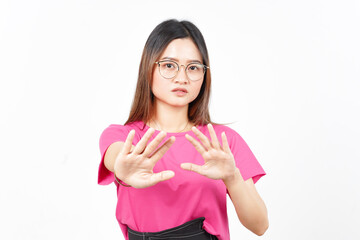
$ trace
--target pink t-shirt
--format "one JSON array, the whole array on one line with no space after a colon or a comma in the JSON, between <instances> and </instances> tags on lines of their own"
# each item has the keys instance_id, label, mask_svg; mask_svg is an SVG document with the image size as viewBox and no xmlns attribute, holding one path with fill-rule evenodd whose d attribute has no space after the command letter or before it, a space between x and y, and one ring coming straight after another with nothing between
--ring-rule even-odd
<instances>
[{"instance_id":1,"label":"pink t-shirt","mask_svg":"<svg viewBox=\"0 0 360 240\"><path fill-rule=\"evenodd\" d=\"M179 164L188 162L203 165L204 161L201 155L185 137L186 133L199 140L192 131L177 133L168 133L159 146L172 136L176 137L175 142L156 164L153 170L155 173L170 169L176 173L174 177L150 187L139 189L121 186L115 181L114 176L104 165L104 156L107 149L111 144L117 141L125 141L130 130L135 128L135 136L132 144L135 146L149 128L141 120L125 125L112 124L103 131L99 141L101 156L101 162L99 167L98 184L106 185L114 182L117 188L118 201L116 208L116 217L126 240L128 240L127 226L136 231L145 232L155 232L178 226L188 221L201 217L205 217L203 228L209 233L217 236L219 240L230 240L226 201L227 188L222 180L214 180L193 172L182 169ZM214 129L221 145L221 132L225 131L227 138L237 166L244 180L252 177L255 184L265 173L263 169L242 137L234 130L224 125L213 125ZM207 126L203 125L196 127L211 140ZM149 142L156 137L160 131L156 130Z\"/></svg>"}]
</instances>

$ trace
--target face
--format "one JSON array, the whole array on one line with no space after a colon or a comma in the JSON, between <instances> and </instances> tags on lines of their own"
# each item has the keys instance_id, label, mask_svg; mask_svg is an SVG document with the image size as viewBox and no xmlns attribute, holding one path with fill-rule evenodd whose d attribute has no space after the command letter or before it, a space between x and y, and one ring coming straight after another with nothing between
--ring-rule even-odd
<instances>
[{"instance_id":1,"label":"face","mask_svg":"<svg viewBox=\"0 0 360 240\"><path fill-rule=\"evenodd\" d=\"M203 82L203 78L197 81L193 81L188 78L185 71L185 67L190 63L195 62L199 62L203 65L201 55L198 49L191 39L187 38L177 39L170 42L157 61L166 60L172 60L179 64L179 71L175 77L171 79L164 78L159 71L159 67L157 64L153 74L152 91L158 103L166 104L178 107L185 106L194 100L198 96ZM177 88L181 88L186 90L185 92L181 91L173 91Z\"/></svg>"}]
</instances>

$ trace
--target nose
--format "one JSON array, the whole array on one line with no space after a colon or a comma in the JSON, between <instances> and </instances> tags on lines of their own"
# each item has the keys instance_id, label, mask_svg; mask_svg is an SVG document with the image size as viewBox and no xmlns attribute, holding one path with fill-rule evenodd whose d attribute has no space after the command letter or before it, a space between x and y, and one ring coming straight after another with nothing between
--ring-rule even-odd
<instances>
[{"instance_id":1,"label":"nose","mask_svg":"<svg viewBox=\"0 0 360 240\"><path fill-rule=\"evenodd\" d=\"M180 65L179 68L179 70L175 78L175 82L186 83L190 82L189 81L189 80L186 73L186 66L182 65ZM183 71L182 69L183 66Z\"/></svg>"}]
</instances>

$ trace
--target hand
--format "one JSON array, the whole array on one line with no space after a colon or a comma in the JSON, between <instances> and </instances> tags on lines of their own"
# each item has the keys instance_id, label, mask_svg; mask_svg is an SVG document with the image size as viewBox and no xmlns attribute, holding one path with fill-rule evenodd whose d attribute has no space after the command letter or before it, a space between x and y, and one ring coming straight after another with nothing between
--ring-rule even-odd
<instances>
[{"instance_id":1,"label":"hand","mask_svg":"<svg viewBox=\"0 0 360 240\"><path fill-rule=\"evenodd\" d=\"M159 148L150 156L150 155L165 137L166 133L162 131L147 145L147 143L155 131L153 128L149 128L141 139L131 151L132 143L135 134L135 130L130 131L124 144L122 149L119 153L115 160L114 167L115 175L124 182L135 188L144 188L155 185L159 182L167 180L173 177L176 174L170 170L164 171L157 173L153 173L153 169L158 160L162 158L162 157L174 142L176 137L171 137Z\"/></svg>"},{"instance_id":2,"label":"hand","mask_svg":"<svg viewBox=\"0 0 360 240\"><path fill-rule=\"evenodd\" d=\"M191 163L182 163L181 166L183 169L195 172L212 179L221 179L224 181L228 179L233 177L238 169L236 167L234 158L232 153L229 147L225 132L222 132L221 136L222 138L222 148L218 140L214 129L212 125L208 124L208 128L211 138L211 143L206 136L195 127L192 128L192 130L202 143L202 145L194 138L187 134L185 136L202 156L205 162L205 164L201 166Z\"/></svg>"}]
</instances>

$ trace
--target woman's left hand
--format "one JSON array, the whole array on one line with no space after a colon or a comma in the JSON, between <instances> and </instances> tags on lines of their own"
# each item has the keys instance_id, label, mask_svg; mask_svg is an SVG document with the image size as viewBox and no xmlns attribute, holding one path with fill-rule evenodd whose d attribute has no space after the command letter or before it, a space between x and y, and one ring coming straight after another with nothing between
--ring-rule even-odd
<instances>
[{"instance_id":1,"label":"woman's left hand","mask_svg":"<svg viewBox=\"0 0 360 240\"><path fill-rule=\"evenodd\" d=\"M232 177L236 174L237 166L236 168L234 157L229 147L225 132L222 132L221 136L222 140L222 147L218 140L214 129L212 125L208 124L208 128L211 138L211 143L206 136L195 127L192 128L192 130L202 143L202 144L192 137L187 134L185 136L202 156L205 162L202 166L191 163L182 163L181 166L183 169L195 172L212 179L221 179L224 181Z\"/></svg>"}]
</instances>

